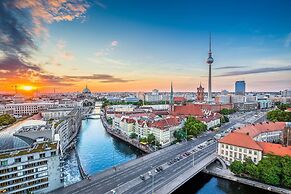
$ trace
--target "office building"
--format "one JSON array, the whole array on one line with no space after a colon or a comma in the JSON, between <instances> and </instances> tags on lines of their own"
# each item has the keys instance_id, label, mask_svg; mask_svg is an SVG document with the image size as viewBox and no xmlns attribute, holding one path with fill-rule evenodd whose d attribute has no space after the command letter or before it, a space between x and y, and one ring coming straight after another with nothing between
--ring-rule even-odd
<instances>
[{"instance_id":1,"label":"office building","mask_svg":"<svg viewBox=\"0 0 291 194\"><path fill-rule=\"evenodd\" d=\"M246 85L245 81L236 81L235 84L235 94L238 95L245 95Z\"/></svg>"}]
</instances>

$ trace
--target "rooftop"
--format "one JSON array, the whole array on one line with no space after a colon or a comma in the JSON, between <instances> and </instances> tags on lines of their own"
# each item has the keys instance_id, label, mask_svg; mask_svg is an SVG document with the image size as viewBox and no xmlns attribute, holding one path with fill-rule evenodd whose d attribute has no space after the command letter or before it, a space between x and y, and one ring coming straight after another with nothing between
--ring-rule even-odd
<instances>
[{"instance_id":1,"label":"rooftop","mask_svg":"<svg viewBox=\"0 0 291 194\"><path fill-rule=\"evenodd\" d=\"M233 132L234 133L230 133L226 136L219 140L220 143L222 143L236 146L241 147L257 150L263 151L263 149L253 140L251 136L248 135L243 133L239 133Z\"/></svg>"},{"instance_id":2,"label":"rooftop","mask_svg":"<svg viewBox=\"0 0 291 194\"><path fill-rule=\"evenodd\" d=\"M246 126L240 129L236 130L237 133L242 133L247 134L247 133L253 138L260 134L261 133L273 131L283 130L286 125L286 123L284 122L265 122L267 123L262 123L246 125Z\"/></svg>"},{"instance_id":3,"label":"rooftop","mask_svg":"<svg viewBox=\"0 0 291 194\"><path fill-rule=\"evenodd\" d=\"M285 147L279 144L276 144L264 142L257 142L259 146L263 149L263 153L265 154L269 154L281 156L287 156L285 155L291 156L291 146L289 146Z\"/></svg>"},{"instance_id":4,"label":"rooftop","mask_svg":"<svg viewBox=\"0 0 291 194\"><path fill-rule=\"evenodd\" d=\"M202 116L204 115L202 109L198 106L200 105L192 104L186 104L188 105L180 106L174 106L174 110L172 114L175 115L182 115L191 116L189 115L194 116Z\"/></svg>"},{"instance_id":5,"label":"rooftop","mask_svg":"<svg viewBox=\"0 0 291 194\"><path fill-rule=\"evenodd\" d=\"M34 144L34 146L30 148L26 148L18 150L11 151L11 150L8 152L0 153L0 159L13 157L18 156L20 156L34 153L47 151L48 150L53 150L57 149L57 143L53 143L45 142L44 143Z\"/></svg>"}]
</instances>

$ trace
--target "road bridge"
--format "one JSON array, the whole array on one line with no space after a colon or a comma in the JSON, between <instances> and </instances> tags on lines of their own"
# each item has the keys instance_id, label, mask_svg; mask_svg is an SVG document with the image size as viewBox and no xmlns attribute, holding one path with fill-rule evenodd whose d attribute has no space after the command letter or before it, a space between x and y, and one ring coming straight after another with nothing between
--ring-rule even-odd
<instances>
[{"instance_id":1,"label":"road bridge","mask_svg":"<svg viewBox=\"0 0 291 194\"><path fill-rule=\"evenodd\" d=\"M178 177L183 173L188 171L193 168L193 160L194 162L194 166L198 174L198 167L200 172L204 167L199 167L201 164L205 164L205 160L208 157L212 157L215 152L217 144L216 142L212 142L207 145L202 142L206 142L209 138L213 137L214 133L210 133L203 136L198 139L174 145L125 163L106 170L90 177L90 179L85 179L72 185L54 191L53 193L68 193L72 194L83 193L109 193L115 191L118 193L135 193L139 191L138 193L151 193L152 190L157 191L165 186L165 185L170 184L171 180ZM154 169L159 166L162 166L164 170L157 173ZM169 163L176 158L181 158L171 164ZM145 177L143 181L140 177L141 174ZM149 171L151 172L152 176L148 175ZM151 177L155 179L153 182ZM187 156L184 154L188 152Z\"/></svg>"}]
</instances>

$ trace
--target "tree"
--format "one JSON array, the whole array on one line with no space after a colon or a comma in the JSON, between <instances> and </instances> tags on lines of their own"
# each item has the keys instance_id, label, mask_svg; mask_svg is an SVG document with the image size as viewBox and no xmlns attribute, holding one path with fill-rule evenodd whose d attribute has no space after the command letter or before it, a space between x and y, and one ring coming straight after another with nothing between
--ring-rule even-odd
<instances>
[{"instance_id":1,"label":"tree","mask_svg":"<svg viewBox=\"0 0 291 194\"><path fill-rule=\"evenodd\" d=\"M247 175L251 177L259 180L265 183L273 185L279 185L287 188L291 188L291 157L289 156L285 156L283 157L271 155L267 155L262 160L261 159L257 165L250 160L251 159L246 159L246 160L243 164L239 161L235 161L230 165L230 169L233 173L241 175Z\"/></svg>"},{"instance_id":2,"label":"tree","mask_svg":"<svg viewBox=\"0 0 291 194\"><path fill-rule=\"evenodd\" d=\"M291 157L285 156L286 157L282 157L281 161L282 169L282 178L281 183L283 186L291 188Z\"/></svg>"},{"instance_id":3,"label":"tree","mask_svg":"<svg viewBox=\"0 0 291 194\"><path fill-rule=\"evenodd\" d=\"M150 144L154 144L156 139L153 133L149 134L148 134L147 138L147 142Z\"/></svg>"},{"instance_id":4,"label":"tree","mask_svg":"<svg viewBox=\"0 0 291 194\"><path fill-rule=\"evenodd\" d=\"M259 178L259 173L258 169L256 165L251 159L252 158L247 158L245 162L244 163L244 173L249 175L254 178Z\"/></svg>"},{"instance_id":5,"label":"tree","mask_svg":"<svg viewBox=\"0 0 291 194\"><path fill-rule=\"evenodd\" d=\"M17 119L13 116L9 114L2 114L4 115L0 115L0 126L8 125L14 123L16 120Z\"/></svg>"},{"instance_id":6,"label":"tree","mask_svg":"<svg viewBox=\"0 0 291 194\"><path fill-rule=\"evenodd\" d=\"M138 137L139 136L135 133L131 133L129 137L132 139L134 139Z\"/></svg>"},{"instance_id":7,"label":"tree","mask_svg":"<svg viewBox=\"0 0 291 194\"><path fill-rule=\"evenodd\" d=\"M271 121L278 122L278 121L281 122L286 122L291 121L291 112L287 112L277 109L278 110L269 111L267 114L267 119Z\"/></svg>"},{"instance_id":8,"label":"tree","mask_svg":"<svg viewBox=\"0 0 291 194\"><path fill-rule=\"evenodd\" d=\"M113 124L113 119L111 118L107 118L107 123L111 125Z\"/></svg>"},{"instance_id":9,"label":"tree","mask_svg":"<svg viewBox=\"0 0 291 194\"><path fill-rule=\"evenodd\" d=\"M224 108L219 112L224 115L228 115L233 113L236 112L234 109L228 109Z\"/></svg>"},{"instance_id":10,"label":"tree","mask_svg":"<svg viewBox=\"0 0 291 194\"><path fill-rule=\"evenodd\" d=\"M187 138L186 131L182 129L180 129L176 131L175 130L174 134L173 134L177 141L180 142L182 140Z\"/></svg>"},{"instance_id":11,"label":"tree","mask_svg":"<svg viewBox=\"0 0 291 194\"><path fill-rule=\"evenodd\" d=\"M240 161L235 161L231 163L230 168L231 172L235 173L233 174L237 174L239 175L243 173L244 173L244 166L242 162Z\"/></svg>"},{"instance_id":12,"label":"tree","mask_svg":"<svg viewBox=\"0 0 291 194\"><path fill-rule=\"evenodd\" d=\"M143 143L147 143L147 138L146 137L142 137L142 139L141 137L139 141Z\"/></svg>"},{"instance_id":13,"label":"tree","mask_svg":"<svg viewBox=\"0 0 291 194\"><path fill-rule=\"evenodd\" d=\"M281 168L281 164L280 163L281 157L278 156L268 155L266 157L261 160L258 164L259 175L259 179L263 181L265 183L275 185L280 185Z\"/></svg>"},{"instance_id":14,"label":"tree","mask_svg":"<svg viewBox=\"0 0 291 194\"><path fill-rule=\"evenodd\" d=\"M190 136L191 135L196 137L202 133L207 130L207 126L203 123L201 121L197 120L194 118L190 116L191 117L188 117L183 128L183 130L185 130L186 131L188 136Z\"/></svg>"},{"instance_id":15,"label":"tree","mask_svg":"<svg viewBox=\"0 0 291 194\"><path fill-rule=\"evenodd\" d=\"M277 108L283 111L287 110L286 109L291 107L291 104L286 104L282 103L278 102L280 103L276 103L274 104L278 107Z\"/></svg>"}]
</instances>

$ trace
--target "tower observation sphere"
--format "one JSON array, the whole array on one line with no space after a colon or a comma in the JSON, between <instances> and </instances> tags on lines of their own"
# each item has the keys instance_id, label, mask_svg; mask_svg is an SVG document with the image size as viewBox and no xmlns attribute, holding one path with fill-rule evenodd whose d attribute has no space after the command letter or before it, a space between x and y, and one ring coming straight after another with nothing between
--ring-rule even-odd
<instances>
[{"instance_id":1,"label":"tower observation sphere","mask_svg":"<svg viewBox=\"0 0 291 194\"><path fill-rule=\"evenodd\" d=\"M210 65L214 62L214 58L213 60L212 56L209 56L206 62Z\"/></svg>"}]
</instances>

